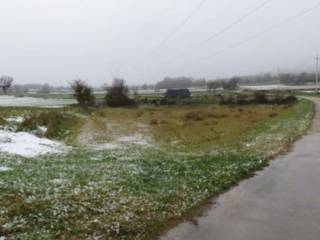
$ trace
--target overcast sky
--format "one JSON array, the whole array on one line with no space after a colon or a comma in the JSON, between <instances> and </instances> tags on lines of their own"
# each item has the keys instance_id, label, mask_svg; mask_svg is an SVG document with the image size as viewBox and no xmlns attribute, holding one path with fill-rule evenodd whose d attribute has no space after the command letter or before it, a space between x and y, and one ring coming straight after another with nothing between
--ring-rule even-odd
<instances>
[{"instance_id":1,"label":"overcast sky","mask_svg":"<svg viewBox=\"0 0 320 240\"><path fill-rule=\"evenodd\" d=\"M265 0L207 0L198 8L201 0L0 0L0 75L13 75L16 84L31 83L49 83L53 85L65 85L77 77L86 80L92 85L98 86L111 81L113 76L125 78L128 84L154 83L167 76L191 76L197 78L204 77L208 79L266 72L311 70L314 68L316 52L320 52L320 7L309 13L244 44L237 44L272 26L300 13L318 4L320 0L272 0L243 21L201 47L197 47L202 42L212 35L222 30L261 4Z\"/></svg>"}]
</instances>

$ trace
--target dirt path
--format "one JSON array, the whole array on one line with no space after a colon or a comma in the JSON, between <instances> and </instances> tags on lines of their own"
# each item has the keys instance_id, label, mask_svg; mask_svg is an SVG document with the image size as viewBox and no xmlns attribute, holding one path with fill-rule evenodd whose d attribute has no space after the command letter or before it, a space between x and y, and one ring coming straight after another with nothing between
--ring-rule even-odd
<instances>
[{"instance_id":1,"label":"dirt path","mask_svg":"<svg viewBox=\"0 0 320 240\"><path fill-rule=\"evenodd\" d=\"M313 99L316 105L317 113L314 123L308 135L304 137L294 145L293 150L285 156L279 157L264 171L260 172L256 177L243 182L237 187L218 198L216 203L209 208L206 215L197 219L197 224L186 222L168 232L165 236L161 237L162 240L303 240L320 240L320 99Z\"/></svg>"}]
</instances>

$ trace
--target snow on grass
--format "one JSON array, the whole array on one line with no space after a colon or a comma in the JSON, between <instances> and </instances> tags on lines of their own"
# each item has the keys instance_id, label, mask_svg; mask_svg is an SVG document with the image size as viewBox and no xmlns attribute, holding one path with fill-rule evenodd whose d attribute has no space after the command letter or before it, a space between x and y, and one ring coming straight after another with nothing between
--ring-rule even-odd
<instances>
[{"instance_id":1,"label":"snow on grass","mask_svg":"<svg viewBox=\"0 0 320 240\"><path fill-rule=\"evenodd\" d=\"M60 178L56 178L50 181L50 182L56 185L60 185L67 184L70 182L66 179Z\"/></svg>"},{"instance_id":2,"label":"snow on grass","mask_svg":"<svg viewBox=\"0 0 320 240\"><path fill-rule=\"evenodd\" d=\"M13 170L14 169L4 166L0 166L0 172L4 172Z\"/></svg>"},{"instance_id":3,"label":"snow on grass","mask_svg":"<svg viewBox=\"0 0 320 240\"><path fill-rule=\"evenodd\" d=\"M45 138L40 138L36 136L29 133L23 132L12 132L4 130L0 130L0 152L18 155L28 158L36 157L36 156L48 154L53 154L62 153L67 150L67 147L63 144L59 142L50 140Z\"/></svg>"},{"instance_id":4,"label":"snow on grass","mask_svg":"<svg viewBox=\"0 0 320 240\"><path fill-rule=\"evenodd\" d=\"M101 143L96 143L89 147L91 148L91 149L99 151L100 150L114 150L125 149L125 148L137 146L142 147L148 147L152 146L152 141L150 136L145 135L138 133L134 133L136 134L132 134L124 136L120 136L116 137L113 141Z\"/></svg>"},{"instance_id":5,"label":"snow on grass","mask_svg":"<svg viewBox=\"0 0 320 240\"><path fill-rule=\"evenodd\" d=\"M123 143L127 143L132 144L145 146L150 144L150 139L146 136L142 134L131 134L131 135L119 137L117 140L118 142Z\"/></svg>"},{"instance_id":6,"label":"snow on grass","mask_svg":"<svg viewBox=\"0 0 320 240\"><path fill-rule=\"evenodd\" d=\"M39 131L43 134L45 134L47 132L48 128L45 126L38 126Z\"/></svg>"},{"instance_id":7,"label":"snow on grass","mask_svg":"<svg viewBox=\"0 0 320 240\"><path fill-rule=\"evenodd\" d=\"M52 108L59 107L64 107L62 106L73 104L77 102L73 99L45 99L41 98L25 97L4 96L3 96L0 96L0 106L3 107L54 107Z\"/></svg>"},{"instance_id":8,"label":"snow on grass","mask_svg":"<svg viewBox=\"0 0 320 240\"><path fill-rule=\"evenodd\" d=\"M4 119L8 122L18 123L22 123L24 121L24 117L22 116L14 116L16 117L12 116Z\"/></svg>"},{"instance_id":9,"label":"snow on grass","mask_svg":"<svg viewBox=\"0 0 320 240\"><path fill-rule=\"evenodd\" d=\"M121 148L121 146L119 144L115 143L103 143L99 144L94 144L93 148L92 146L93 149L98 151L101 150L113 150Z\"/></svg>"}]
</instances>

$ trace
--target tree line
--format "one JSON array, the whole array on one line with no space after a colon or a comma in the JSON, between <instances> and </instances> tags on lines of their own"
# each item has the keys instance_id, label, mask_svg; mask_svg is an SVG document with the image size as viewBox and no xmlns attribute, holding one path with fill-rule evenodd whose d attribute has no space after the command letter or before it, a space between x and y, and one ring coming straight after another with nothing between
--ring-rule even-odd
<instances>
[{"instance_id":1,"label":"tree line","mask_svg":"<svg viewBox=\"0 0 320 240\"><path fill-rule=\"evenodd\" d=\"M126 86L126 89L134 92L140 90L152 90L180 88L206 88L209 90L214 90L219 88L226 89L236 89L238 85L258 85L273 84L296 85L315 84L315 73L301 72L303 73L288 73L270 74L270 73L236 77L216 79L214 80L207 80L203 78L197 79L190 77L167 77L155 84L147 84ZM13 78L9 76L2 76L0 79L0 89L6 94L11 86L11 91L17 94L27 92L31 89L39 93L48 93L55 91L70 90L70 87L54 87L47 84L33 84L13 85ZM102 86L99 90L106 90Z\"/></svg>"},{"instance_id":2,"label":"tree line","mask_svg":"<svg viewBox=\"0 0 320 240\"><path fill-rule=\"evenodd\" d=\"M219 88L228 89L235 89L239 85L258 85L273 84L296 85L304 85L311 84L315 83L315 73L301 72L303 73L289 73L269 74L271 73L253 75L245 76L236 76L229 78L224 78L211 80L201 79L195 79L188 77L181 77L173 78L167 77L155 85L155 89L185 88L199 87L201 88L206 87L211 90Z\"/></svg>"},{"instance_id":3,"label":"tree line","mask_svg":"<svg viewBox=\"0 0 320 240\"><path fill-rule=\"evenodd\" d=\"M182 88L202 87L206 87L207 83L206 79L196 79L189 77L178 77L174 78L166 77L161 81L156 83L155 88L156 89L163 89Z\"/></svg>"},{"instance_id":4,"label":"tree line","mask_svg":"<svg viewBox=\"0 0 320 240\"><path fill-rule=\"evenodd\" d=\"M288 73L284 73L280 74L280 81L282 84L289 85L297 85L314 84L315 82L316 77L315 73L311 73L304 72L297 74Z\"/></svg>"}]
</instances>

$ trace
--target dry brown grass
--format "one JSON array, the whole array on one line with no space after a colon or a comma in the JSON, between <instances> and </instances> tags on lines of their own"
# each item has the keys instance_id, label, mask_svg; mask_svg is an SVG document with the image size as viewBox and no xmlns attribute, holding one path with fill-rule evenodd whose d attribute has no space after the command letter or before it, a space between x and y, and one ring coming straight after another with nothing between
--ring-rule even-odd
<instances>
[{"instance_id":1,"label":"dry brown grass","mask_svg":"<svg viewBox=\"0 0 320 240\"><path fill-rule=\"evenodd\" d=\"M235 144L248 131L255 128L256 125L271 118L274 118L287 112L287 108L271 106L262 106L256 105L236 107L213 105L211 106L199 106L165 107L139 108L131 109L126 108L112 109L108 108L102 109L102 113L96 114L94 123L97 132L101 135L107 136L114 135L126 135L136 133L150 134L157 144L167 147L178 147L193 150L194 148L203 150L226 145ZM139 127L139 124L147 126L148 129Z\"/></svg>"}]
</instances>

